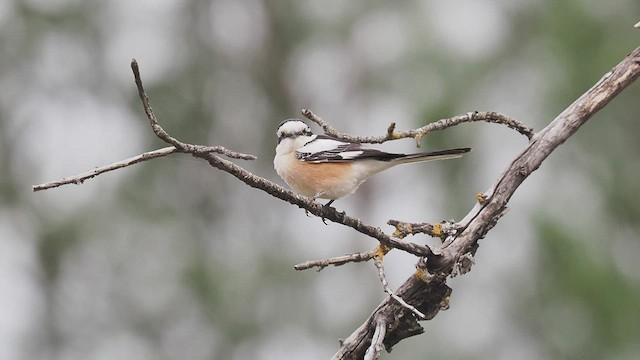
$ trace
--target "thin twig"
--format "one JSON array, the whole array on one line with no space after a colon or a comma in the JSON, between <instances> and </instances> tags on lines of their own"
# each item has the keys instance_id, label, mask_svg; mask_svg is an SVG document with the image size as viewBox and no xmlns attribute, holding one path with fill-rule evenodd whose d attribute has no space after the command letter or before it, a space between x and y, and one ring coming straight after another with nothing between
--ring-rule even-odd
<instances>
[{"instance_id":1,"label":"thin twig","mask_svg":"<svg viewBox=\"0 0 640 360\"><path fill-rule=\"evenodd\" d=\"M463 226L451 221L444 221L438 224L422 223L409 223L391 219L386 223L393 226L397 229L393 232L393 236L400 238L404 238L409 235L414 235L420 233L426 234L430 236L439 238L443 240L450 236L456 235L459 230L463 228Z\"/></svg>"},{"instance_id":2,"label":"thin twig","mask_svg":"<svg viewBox=\"0 0 640 360\"><path fill-rule=\"evenodd\" d=\"M89 171L69 177L54 181L32 186L34 192L48 189L70 184L80 185L86 180L93 178L101 174L133 165L142 162L156 158L165 156L177 152L185 152L177 150L175 146L171 146L144 153L139 155L107 165L99 167ZM240 153L229 150L221 146L207 146L193 145L192 151L196 153L218 153L233 158L247 160L255 160L257 157L253 155Z\"/></svg>"},{"instance_id":3,"label":"thin twig","mask_svg":"<svg viewBox=\"0 0 640 360\"><path fill-rule=\"evenodd\" d=\"M188 152L188 148L184 146L185 144L170 136L159 124L150 105L148 97L145 92L142 82L137 61L136 59L132 59L131 63L131 67L134 74L134 79L138 90L139 96L142 102L145 113L155 134L164 141L174 146L181 151Z\"/></svg>"},{"instance_id":4,"label":"thin twig","mask_svg":"<svg viewBox=\"0 0 640 360\"><path fill-rule=\"evenodd\" d=\"M365 262L371 260L375 256L377 252L375 251L348 254L343 256L336 257L324 259L312 260L301 263L294 266L295 270L301 271L317 267L319 272L326 267L331 265L338 266L353 262L354 263L361 262Z\"/></svg>"},{"instance_id":5,"label":"thin twig","mask_svg":"<svg viewBox=\"0 0 640 360\"><path fill-rule=\"evenodd\" d=\"M427 318L425 315L413 306L407 303L400 297L393 292L390 288L386 279L384 268L382 260L383 256L374 256L374 263L378 271L378 274L384 290L387 294L395 300L401 305L411 311L421 319L423 320Z\"/></svg>"},{"instance_id":6,"label":"thin twig","mask_svg":"<svg viewBox=\"0 0 640 360\"><path fill-rule=\"evenodd\" d=\"M250 154L248 154L232 151L221 146L208 146L198 145L184 144L189 146L189 153L216 153L227 156L227 157L236 159L247 160L256 160L257 156Z\"/></svg>"},{"instance_id":7,"label":"thin twig","mask_svg":"<svg viewBox=\"0 0 640 360\"><path fill-rule=\"evenodd\" d=\"M258 158L254 155L241 153L232 151L220 146L208 146L185 144L169 136L159 125L152 110L147 96L141 81L138 65L136 60L132 59L131 66L134 73L135 80L145 112L156 135L173 146L163 148L138 155L127 159L103 166L94 169L80 174L54 181L32 186L34 192L70 184L82 184L85 180L93 178L103 173L108 172L129 166L158 157L163 157L175 152L186 152L194 154L211 153L218 153L233 158L247 160L254 160Z\"/></svg>"},{"instance_id":8,"label":"thin twig","mask_svg":"<svg viewBox=\"0 0 640 360\"><path fill-rule=\"evenodd\" d=\"M191 153L195 156L196 154L209 153L213 152L222 154L229 157L238 159L253 160L257 159L257 157L253 155L240 153L229 150L221 146L207 146L195 145L184 143L170 136L159 124L150 105L148 97L144 89L139 70L138 64L136 59L132 59L131 63L131 67L134 74L134 79L138 90L139 96L142 102L145 113L155 134L164 141L177 148L179 152Z\"/></svg>"},{"instance_id":9,"label":"thin twig","mask_svg":"<svg viewBox=\"0 0 640 360\"><path fill-rule=\"evenodd\" d=\"M428 133L441 130L467 122L482 121L501 124L505 125L515 130L530 139L534 136L533 130L515 119L496 112L470 112L466 114L440 120L436 121L417 129L400 132L395 132L395 123L392 123L387 130L386 134L382 136L357 136L340 133L334 128L320 117L307 109L303 109L302 114L310 120L321 126L324 132L331 136L352 142L365 143L383 143L390 140L409 138L415 138L418 147L420 145L421 139Z\"/></svg>"},{"instance_id":10,"label":"thin twig","mask_svg":"<svg viewBox=\"0 0 640 360\"><path fill-rule=\"evenodd\" d=\"M364 360L375 360L379 359L381 352L384 348L383 342L386 334L386 327L387 325L385 321L379 318L376 322L375 330L371 340L371 344L365 353Z\"/></svg>"},{"instance_id":11,"label":"thin twig","mask_svg":"<svg viewBox=\"0 0 640 360\"><path fill-rule=\"evenodd\" d=\"M166 156L172 153L176 152L176 148L172 146L171 146L148 152L120 161L104 166L99 167L89 171L73 176L54 181L32 186L33 191L39 191L57 187L69 184L74 184L78 185L83 183L86 180L97 176L103 173L115 170L158 157Z\"/></svg>"}]
</instances>

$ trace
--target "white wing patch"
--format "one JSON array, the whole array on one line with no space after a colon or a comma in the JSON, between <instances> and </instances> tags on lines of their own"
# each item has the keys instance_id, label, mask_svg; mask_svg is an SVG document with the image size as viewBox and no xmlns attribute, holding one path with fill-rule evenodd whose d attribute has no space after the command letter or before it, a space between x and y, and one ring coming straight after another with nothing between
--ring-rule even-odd
<instances>
[{"instance_id":1,"label":"white wing patch","mask_svg":"<svg viewBox=\"0 0 640 360\"><path fill-rule=\"evenodd\" d=\"M346 160L358 158L359 156L363 154L363 151L347 151L339 153L337 155Z\"/></svg>"},{"instance_id":2,"label":"white wing patch","mask_svg":"<svg viewBox=\"0 0 640 360\"><path fill-rule=\"evenodd\" d=\"M315 139L309 142L303 146L297 149L298 152L303 153L307 153L311 154L325 152L331 152L335 151L341 147L343 147L348 144L344 142L332 139L321 138L323 139ZM316 137L314 134L314 138Z\"/></svg>"},{"instance_id":3,"label":"white wing patch","mask_svg":"<svg viewBox=\"0 0 640 360\"><path fill-rule=\"evenodd\" d=\"M296 150L296 156L303 161L316 163L327 162L345 162L356 161L362 159L373 159L383 161L389 161L392 159L403 156L402 154L393 154L387 153L374 149L364 148L358 143L351 143L328 137L323 135L319 135Z\"/></svg>"}]
</instances>

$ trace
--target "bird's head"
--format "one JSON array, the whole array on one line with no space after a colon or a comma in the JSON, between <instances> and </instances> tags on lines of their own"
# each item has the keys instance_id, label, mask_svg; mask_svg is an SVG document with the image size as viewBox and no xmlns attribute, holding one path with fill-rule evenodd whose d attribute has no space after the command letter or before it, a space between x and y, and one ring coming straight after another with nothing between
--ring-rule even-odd
<instances>
[{"instance_id":1,"label":"bird's head","mask_svg":"<svg viewBox=\"0 0 640 360\"><path fill-rule=\"evenodd\" d=\"M295 138L301 136L312 136L312 133L310 127L300 119L287 119L280 124L277 129L276 133L279 144L283 139L290 138Z\"/></svg>"}]
</instances>

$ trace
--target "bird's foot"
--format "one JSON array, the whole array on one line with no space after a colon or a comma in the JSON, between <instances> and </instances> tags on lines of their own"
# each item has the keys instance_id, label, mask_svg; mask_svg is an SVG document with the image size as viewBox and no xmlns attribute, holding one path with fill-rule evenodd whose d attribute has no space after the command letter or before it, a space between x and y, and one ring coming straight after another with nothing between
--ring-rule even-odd
<instances>
[{"instance_id":1,"label":"bird's foot","mask_svg":"<svg viewBox=\"0 0 640 360\"><path fill-rule=\"evenodd\" d=\"M335 200L336 199L332 199L322 206L324 207L335 210L336 209L330 206ZM321 218L322 222L326 225L328 225L325 218L321 216Z\"/></svg>"}]
</instances>

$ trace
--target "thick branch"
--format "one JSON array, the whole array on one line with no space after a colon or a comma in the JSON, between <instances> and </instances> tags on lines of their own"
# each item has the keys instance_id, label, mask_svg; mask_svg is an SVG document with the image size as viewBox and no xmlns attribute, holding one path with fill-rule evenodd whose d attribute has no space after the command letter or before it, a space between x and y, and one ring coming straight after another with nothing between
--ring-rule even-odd
<instances>
[{"instance_id":1,"label":"thick branch","mask_svg":"<svg viewBox=\"0 0 640 360\"><path fill-rule=\"evenodd\" d=\"M362 359L370 345L376 329L377 320L382 319L388 325L384 342L385 347L389 352L393 346L405 338L423 333L424 329L419 324L414 314L392 298L387 297L374 311L365 322L348 337L342 341L342 345L337 353L333 356L332 360L351 359ZM448 300L452 290L446 284L446 277L442 276L437 277L433 276L425 278L416 274L408 279L397 289L396 294L425 315L427 319L431 319L441 310L448 309Z\"/></svg>"},{"instance_id":2,"label":"thick branch","mask_svg":"<svg viewBox=\"0 0 640 360\"><path fill-rule=\"evenodd\" d=\"M421 311L424 306L435 309L447 299L449 294L441 291L445 283L444 279L453 272L464 272L471 266L478 241L493 227L505 212L507 203L520 184L560 145L576 132L591 117L640 76L640 48L637 48L615 67L601 78L596 84L560 114L546 127L534 136L527 147L517 156L486 193L483 198L460 223L462 230L458 236L450 236L443 244L441 248L434 251L438 256L431 257L425 265L421 260L419 264L435 274L435 280L430 280L432 275L427 277L427 282L416 280L424 276L412 276L402 284L397 294ZM363 357L376 329L374 319L383 314L402 314L406 316L412 313L397 302L386 300L381 303L373 314L352 334L344 341L333 359L358 359ZM403 324L399 317L395 320L387 318L387 327L398 331L387 330L387 341L399 341L414 334L404 334L403 329L415 329L415 325L411 322ZM420 296L409 298L404 293L420 293Z\"/></svg>"},{"instance_id":3,"label":"thick branch","mask_svg":"<svg viewBox=\"0 0 640 360\"><path fill-rule=\"evenodd\" d=\"M437 269L450 268L462 254L466 253L491 229L506 210L506 206L512 195L520 185L531 173L539 168L542 163L554 150L571 136L598 111L607 104L625 88L631 84L640 74L640 48L637 48L619 64L601 78L597 83L562 112L546 127L535 135L528 145L512 162L484 194L486 200L476 205L472 210L460 223L464 228L456 239L444 245L442 249L443 257L436 262L428 265L430 269Z\"/></svg>"},{"instance_id":4,"label":"thick branch","mask_svg":"<svg viewBox=\"0 0 640 360\"><path fill-rule=\"evenodd\" d=\"M383 261L382 263L383 255L379 255L374 257L374 263L378 271L378 275L383 287L384 292L388 294L392 298L405 308L409 310L421 320L427 320L426 316L417 309L411 305L407 303L400 297L391 290L388 284L384 270Z\"/></svg>"}]
</instances>

